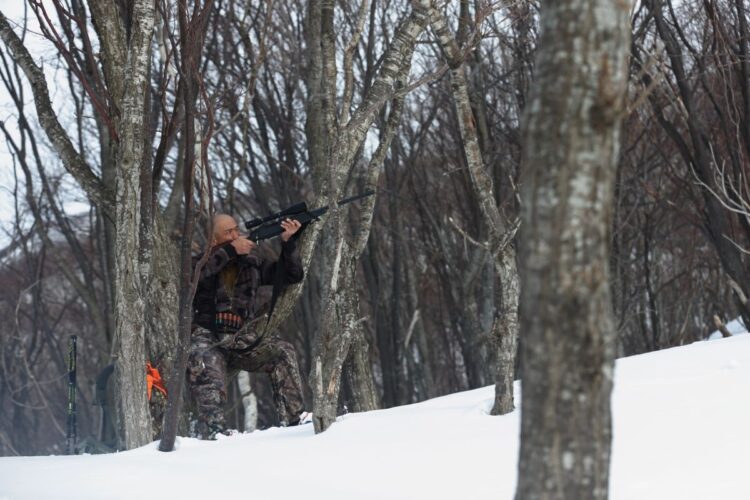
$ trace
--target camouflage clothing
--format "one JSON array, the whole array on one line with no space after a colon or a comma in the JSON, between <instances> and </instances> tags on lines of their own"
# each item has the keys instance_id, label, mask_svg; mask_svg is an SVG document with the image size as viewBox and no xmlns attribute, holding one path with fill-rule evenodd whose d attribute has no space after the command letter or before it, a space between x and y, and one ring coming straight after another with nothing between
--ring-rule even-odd
<instances>
[{"instance_id":1,"label":"camouflage clothing","mask_svg":"<svg viewBox=\"0 0 750 500\"><path fill-rule=\"evenodd\" d=\"M188 366L188 383L197 408L199 424L198 433L205 438L225 430L224 407L227 398L225 377L228 370L264 371L270 374L275 404L283 425L294 424L303 410L301 382L294 346L270 335L258 339L256 325L265 319L260 310L259 286L272 284L279 279L281 285L296 283L302 280L304 273L294 238L281 244L282 252L278 259L269 258L267 249L256 247L247 255L238 255L231 243L223 244L213 248L201 271L193 305L194 311L191 350ZM197 265L200 255L193 260Z\"/></svg>"},{"instance_id":2,"label":"camouflage clothing","mask_svg":"<svg viewBox=\"0 0 750 500\"><path fill-rule=\"evenodd\" d=\"M152 396L149 400L149 408L152 420L152 439L157 440L161 438L163 420L166 410L166 406L167 402L166 397L162 392L156 390L152 392Z\"/></svg>"},{"instance_id":3,"label":"camouflage clothing","mask_svg":"<svg viewBox=\"0 0 750 500\"><path fill-rule=\"evenodd\" d=\"M238 255L231 243L223 244L213 248L201 271L198 285L193 303L193 329L200 326L213 331L217 331L217 315L229 313L238 316L244 321L250 321L261 315L259 309L258 290L261 285L272 285L280 270L281 285L297 283L303 279L304 274L301 261L294 238L281 244L282 252L278 259L271 258L269 248L261 246L255 248L247 255ZM196 266L202 256L195 256L193 265Z\"/></svg>"},{"instance_id":4,"label":"camouflage clothing","mask_svg":"<svg viewBox=\"0 0 750 500\"><path fill-rule=\"evenodd\" d=\"M296 424L303 407L301 388L301 381L294 348L290 343L271 336L258 339L254 329L249 325L233 335L219 335L201 327L197 327L192 334L191 352L188 364L188 378L192 395L196 403L199 422L198 433L205 438L214 433L225 430L224 407L227 399L225 381L227 371L238 370L269 373L271 380L275 405L283 425Z\"/></svg>"}]
</instances>

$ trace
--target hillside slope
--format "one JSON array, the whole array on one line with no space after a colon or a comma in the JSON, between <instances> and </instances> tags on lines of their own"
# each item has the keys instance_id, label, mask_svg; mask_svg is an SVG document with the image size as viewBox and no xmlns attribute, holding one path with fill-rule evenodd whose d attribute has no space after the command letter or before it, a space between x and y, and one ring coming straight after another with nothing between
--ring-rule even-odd
<instances>
[{"instance_id":1,"label":"hillside slope","mask_svg":"<svg viewBox=\"0 0 750 500\"><path fill-rule=\"evenodd\" d=\"M207 442L180 437L178 451L168 454L157 452L155 443L129 452L98 456L0 458L0 500L83 499L188 499L221 498L333 500L388 499L512 499L514 495L520 412L501 417L488 416L493 397L492 386L402 407L363 414L347 414L327 432L316 437L311 426L260 431ZM610 499L750 499L750 481L745 478L750 442L750 334L617 360L614 400L614 440Z\"/></svg>"}]
</instances>

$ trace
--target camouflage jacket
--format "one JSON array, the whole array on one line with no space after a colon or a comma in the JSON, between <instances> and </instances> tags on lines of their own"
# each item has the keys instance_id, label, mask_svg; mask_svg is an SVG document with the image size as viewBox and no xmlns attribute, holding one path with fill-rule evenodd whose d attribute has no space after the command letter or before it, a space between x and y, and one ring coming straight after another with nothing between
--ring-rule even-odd
<instances>
[{"instance_id":1,"label":"camouflage jacket","mask_svg":"<svg viewBox=\"0 0 750 500\"><path fill-rule=\"evenodd\" d=\"M215 321L217 313L229 312L240 316L245 322L254 319L258 310L258 288L263 285L272 285L276 274L279 262L283 262L283 267L280 271L283 285L301 282L304 275L300 257L293 237L287 242L282 242L282 255L277 259L272 258L267 250L256 247L247 255L238 255L232 244L225 244L213 248L201 271L198 285L193 303L193 328L200 326L216 332ZM203 254L193 257L193 267L195 268Z\"/></svg>"}]
</instances>

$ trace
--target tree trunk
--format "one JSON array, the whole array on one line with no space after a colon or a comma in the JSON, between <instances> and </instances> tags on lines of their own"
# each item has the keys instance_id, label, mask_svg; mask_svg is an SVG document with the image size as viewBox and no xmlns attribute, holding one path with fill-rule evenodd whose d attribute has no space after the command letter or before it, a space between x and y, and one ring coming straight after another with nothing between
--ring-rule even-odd
<instances>
[{"instance_id":1,"label":"tree trunk","mask_svg":"<svg viewBox=\"0 0 750 500\"><path fill-rule=\"evenodd\" d=\"M353 333L344 371L349 387L352 393L352 411L359 412L370 411L380 408L380 399L373 378L369 353L369 346L362 323L358 320ZM353 318L360 319L356 286L350 286L347 292L352 295L345 303L356 312Z\"/></svg>"},{"instance_id":2,"label":"tree trunk","mask_svg":"<svg viewBox=\"0 0 750 500\"><path fill-rule=\"evenodd\" d=\"M149 443L152 437L151 423L146 396L145 366L146 358L144 333L145 304L144 289L140 274L140 240L141 168L143 159L144 101L150 85L147 78L149 52L154 20L154 4L147 0L138 0L133 7L133 23L126 67L127 81L118 131L120 139L116 179L116 249L115 266L116 272L115 299L116 377L121 413L121 423L126 448L131 449Z\"/></svg>"},{"instance_id":3,"label":"tree trunk","mask_svg":"<svg viewBox=\"0 0 750 500\"><path fill-rule=\"evenodd\" d=\"M607 499L611 440L610 396L612 387L616 333L613 324L609 286L609 269L613 184L620 145L620 126L627 83L630 29L629 2L604 0L560 0L544 2L541 17L541 37L536 62L536 78L525 115L523 134L522 233L520 252L522 292L521 302L522 360L522 420L517 499Z\"/></svg>"},{"instance_id":4,"label":"tree trunk","mask_svg":"<svg viewBox=\"0 0 750 500\"><path fill-rule=\"evenodd\" d=\"M424 326L424 320L421 316L422 312L417 287L417 277L420 273L412 266L407 266L406 271L407 293L407 303L409 311L414 311L405 343L408 347L410 342L416 345L409 350L416 348L419 355L419 363L414 363L419 374L413 374L421 379L418 387L422 391L417 393L418 401L437 396L436 382L432 367L433 363L432 347Z\"/></svg>"},{"instance_id":5,"label":"tree trunk","mask_svg":"<svg viewBox=\"0 0 750 500\"><path fill-rule=\"evenodd\" d=\"M193 300L197 284L191 256L195 224L195 192L194 183L198 164L202 175L209 175L200 123L197 119L197 101L200 84L200 62L208 16L212 6L212 0L196 3L189 18L187 2L183 0L178 5L178 13L180 33L180 70L184 124L182 128L183 164L179 167L183 172L184 209L180 249L179 300L176 347L167 385L169 395L159 447L160 451L169 452L173 449L183 408L182 401L185 390L185 373L189 354L193 311ZM204 141L210 140L210 126Z\"/></svg>"},{"instance_id":6,"label":"tree trunk","mask_svg":"<svg viewBox=\"0 0 750 500\"><path fill-rule=\"evenodd\" d=\"M164 227L164 219L157 211L154 215L152 232L153 242L151 258L151 272L146 288L147 292L148 322L146 326L146 351L148 359L164 374L168 373L174 363L178 335L178 308L179 300L177 279L179 275L178 263L179 249Z\"/></svg>"},{"instance_id":7,"label":"tree trunk","mask_svg":"<svg viewBox=\"0 0 750 500\"><path fill-rule=\"evenodd\" d=\"M324 297L325 308L313 348L313 365L310 383L313 394L313 421L316 434L324 431L336 420L341 380L341 371L347 356L352 336L356 327L356 318L343 312L355 310L351 307L346 307L344 303L352 298L346 289L346 283L353 278L350 265L351 259L349 246L340 236L335 239L338 243L333 261L331 280L327 288L328 292Z\"/></svg>"},{"instance_id":8,"label":"tree trunk","mask_svg":"<svg viewBox=\"0 0 750 500\"><path fill-rule=\"evenodd\" d=\"M496 271L500 278L500 303L492 330L492 337L495 345L496 359L495 400L491 413L493 415L503 415L514 410L514 394L513 387L515 372L519 325L518 320L519 292L519 280L516 262L516 253L514 247L508 246L501 253L496 262Z\"/></svg>"},{"instance_id":9,"label":"tree trunk","mask_svg":"<svg viewBox=\"0 0 750 500\"><path fill-rule=\"evenodd\" d=\"M238 385L244 413L243 432L252 432L257 429L258 413L257 398L252 390L249 373L245 371L240 371L237 376Z\"/></svg>"}]
</instances>

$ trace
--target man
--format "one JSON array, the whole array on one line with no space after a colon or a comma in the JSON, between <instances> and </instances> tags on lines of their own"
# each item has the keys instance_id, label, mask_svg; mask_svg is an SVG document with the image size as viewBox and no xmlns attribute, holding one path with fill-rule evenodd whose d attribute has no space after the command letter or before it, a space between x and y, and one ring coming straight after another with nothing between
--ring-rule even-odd
<instances>
[{"instance_id":1,"label":"man","mask_svg":"<svg viewBox=\"0 0 750 500\"><path fill-rule=\"evenodd\" d=\"M188 365L188 383L197 407L198 419L198 433L202 438L214 439L218 433L227 433L224 416L226 397L225 381L227 370L263 371L270 374L274 400L282 425L296 425L306 416L303 405L300 376L294 346L270 335L260 336L264 317L258 310L258 287L262 285L299 283L303 278L303 269L293 236L302 227L298 221L287 219L282 222L282 253L276 261L264 257L256 244L240 235L237 223L230 215L220 214L213 218L214 233L210 254L202 269L193 304L194 311L191 350Z\"/></svg>"}]
</instances>

